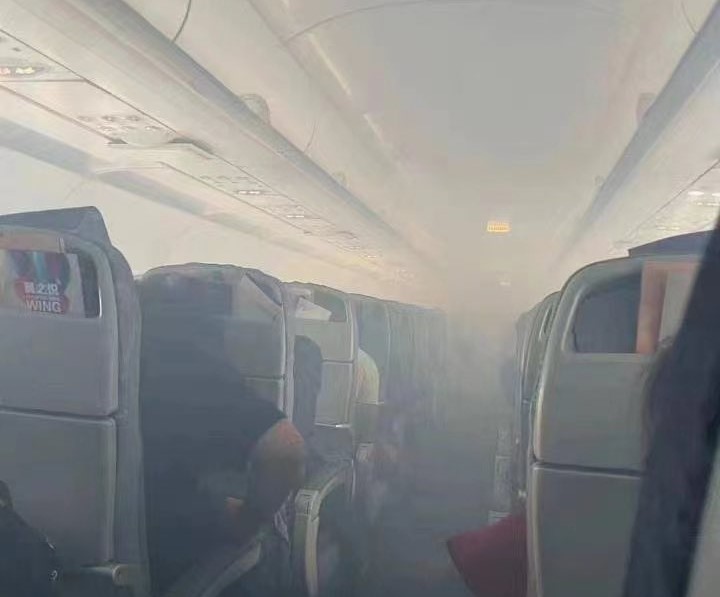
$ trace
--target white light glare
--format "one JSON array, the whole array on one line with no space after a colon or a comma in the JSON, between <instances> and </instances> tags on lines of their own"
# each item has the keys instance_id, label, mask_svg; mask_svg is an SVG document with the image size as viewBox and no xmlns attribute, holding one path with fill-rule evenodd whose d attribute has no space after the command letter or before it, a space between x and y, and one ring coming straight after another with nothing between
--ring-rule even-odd
<instances>
[{"instance_id":1,"label":"white light glare","mask_svg":"<svg viewBox=\"0 0 720 597\"><path fill-rule=\"evenodd\" d=\"M692 190L693 191L689 191L688 194L689 196L698 197L706 195L704 191Z\"/></svg>"}]
</instances>

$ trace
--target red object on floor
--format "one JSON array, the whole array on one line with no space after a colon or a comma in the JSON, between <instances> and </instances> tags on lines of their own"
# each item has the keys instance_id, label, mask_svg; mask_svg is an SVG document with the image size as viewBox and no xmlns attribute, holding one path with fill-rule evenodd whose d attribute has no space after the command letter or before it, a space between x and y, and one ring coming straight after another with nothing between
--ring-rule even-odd
<instances>
[{"instance_id":1,"label":"red object on floor","mask_svg":"<svg viewBox=\"0 0 720 597\"><path fill-rule=\"evenodd\" d=\"M469 589L478 597L525 597L527 590L526 522L524 516L508 516L499 522L476 531L455 536L448 541L448 549L455 565Z\"/></svg>"}]
</instances>

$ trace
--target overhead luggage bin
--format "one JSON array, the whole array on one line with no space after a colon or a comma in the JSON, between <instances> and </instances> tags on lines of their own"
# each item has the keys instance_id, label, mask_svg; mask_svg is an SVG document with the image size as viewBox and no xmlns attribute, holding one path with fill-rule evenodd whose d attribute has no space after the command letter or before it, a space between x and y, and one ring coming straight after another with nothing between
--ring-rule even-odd
<instances>
[{"instance_id":1,"label":"overhead luggage bin","mask_svg":"<svg viewBox=\"0 0 720 597\"><path fill-rule=\"evenodd\" d=\"M698 255L623 258L591 265L571 276L560 296L540 376L533 435L533 453L535 460L530 469L528 483L528 531L531 591L540 596L565 597L581 593L594 597L620 596L643 466L643 411L645 374L659 343L678 329L697 266Z\"/></svg>"},{"instance_id":2,"label":"overhead luggage bin","mask_svg":"<svg viewBox=\"0 0 720 597\"><path fill-rule=\"evenodd\" d=\"M9 486L17 512L53 542L64 567L60 590L77 595L114 595L123 588L133 595L148 595L142 496L142 457L138 410L140 312L132 274L124 258L111 244L102 219L95 207L0 216L0 317L4 331L0 337L0 367L4 386L0 407L0 478Z\"/></svg>"}]
</instances>

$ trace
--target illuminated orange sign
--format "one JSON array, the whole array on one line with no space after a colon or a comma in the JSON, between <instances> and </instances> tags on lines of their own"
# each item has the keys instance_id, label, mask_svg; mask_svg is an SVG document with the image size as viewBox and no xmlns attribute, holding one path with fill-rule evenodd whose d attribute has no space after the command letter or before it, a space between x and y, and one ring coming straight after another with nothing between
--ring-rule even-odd
<instances>
[{"instance_id":1,"label":"illuminated orange sign","mask_svg":"<svg viewBox=\"0 0 720 597\"><path fill-rule=\"evenodd\" d=\"M509 222L496 220L490 220L487 222L486 231L489 233L498 234L502 234L509 233L511 229Z\"/></svg>"}]
</instances>

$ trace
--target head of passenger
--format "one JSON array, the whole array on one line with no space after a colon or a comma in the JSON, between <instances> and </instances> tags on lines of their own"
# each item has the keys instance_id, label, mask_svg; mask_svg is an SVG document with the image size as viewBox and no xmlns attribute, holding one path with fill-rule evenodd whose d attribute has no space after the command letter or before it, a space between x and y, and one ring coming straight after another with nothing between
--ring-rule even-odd
<instances>
[{"instance_id":1,"label":"head of passenger","mask_svg":"<svg viewBox=\"0 0 720 597\"><path fill-rule=\"evenodd\" d=\"M242 544L252 538L263 524L268 524L289 495L300 486L304 475L304 447L302 437L276 405L255 395L234 368L204 350L186 346L172 352L177 361L158 366L156 361L143 359L141 387L147 487L149 546L154 588L162 592L180 575L222 543Z\"/></svg>"}]
</instances>

